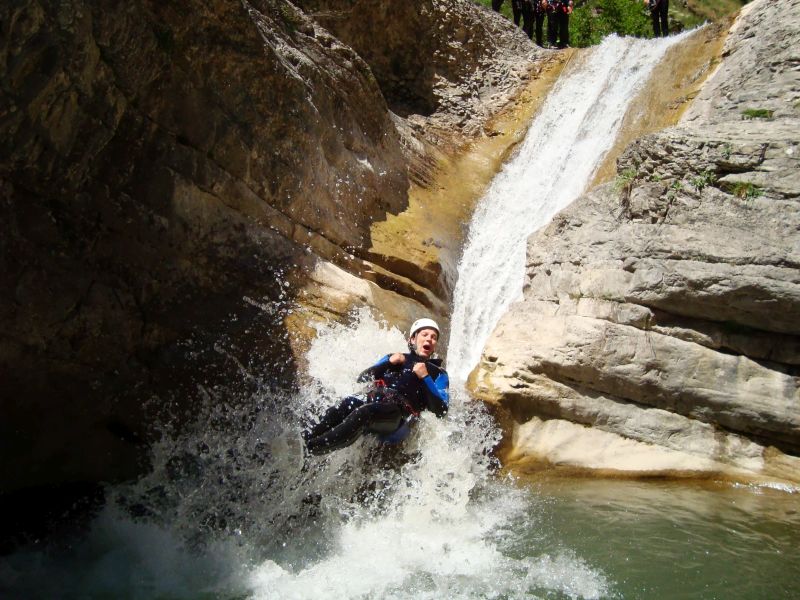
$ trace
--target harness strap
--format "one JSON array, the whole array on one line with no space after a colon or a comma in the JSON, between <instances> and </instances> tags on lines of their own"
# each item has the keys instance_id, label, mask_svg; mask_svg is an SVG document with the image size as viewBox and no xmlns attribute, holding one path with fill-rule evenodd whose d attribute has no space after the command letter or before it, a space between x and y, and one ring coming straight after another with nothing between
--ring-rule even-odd
<instances>
[{"instance_id":1,"label":"harness strap","mask_svg":"<svg viewBox=\"0 0 800 600\"><path fill-rule=\"evenodd\" d=\"M403 407L409 413L415 417L420 417L420 411L417 411L405 397L395 390L387 386L383 379L378 379L373 382L372 389L366 394L369 400L375 402L393 402Z\"/></svg>"}]
</instances>

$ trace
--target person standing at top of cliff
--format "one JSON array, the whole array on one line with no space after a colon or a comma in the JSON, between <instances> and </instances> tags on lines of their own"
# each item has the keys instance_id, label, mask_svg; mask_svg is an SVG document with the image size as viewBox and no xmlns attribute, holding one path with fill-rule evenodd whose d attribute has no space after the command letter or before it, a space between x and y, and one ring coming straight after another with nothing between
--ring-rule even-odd
<instances>
[{"instance_id":1,"label":"person standing at top of cliff","mask_svg":"<svg viewBox=\"0 0 800 600\"><path fill-rule=\"evenodd\" d=\"M653 27L654 37L665 37L669 35L668 24L668 20L669 0L643 0L643 3L649 6Z\"/></svg>"},{"instance_id":2,"label":"person standing at top of cliff","mask_svg":"<svg viewBox=\"0 0 800 600\"><path fill-rule=\"evenodd\" d=\"M512 0L512 9L514 13L514 23L519 26L521 17L522 23L521 27L530 40L533 36L534 20L534 2L538 2L538 0Z\"/></svg>"},{"instance_id":3,"label":"person standing at top of cliff","mask_svg":"<svg viewBox=\"0 0 800 600\"><path fill-rule=\"evenodd\" d=\"M556 4L557 0L543 0L544 5L547 18L547 37L548 47L555 47L557 42L557 29L558 27L556 19Z\"/></svg>"},{"instance_id":4,"label":"person standing at top of cliff","mask_svg":"<svg viewBox=\"0 0 800 600\"><path fill-rule=\"evenodd\" d=\"M449 378L435 352L438 343L440 330L436 322L427 317L414 322L409 331L408 346L409 352L386 355L359 375L358 382L370 382L370 387L366 394L350 396L328 410L317 424L302 432L308 453L318 455L349 446L365 433L376 434L381 442L394 443L402 441L409 435L411 426L425 408L442 418L447 412L449 401Z\"/></svg>"},{"instance_id":5,"label":"person standing at top of cliff","mask_svg":"<svg viewBox=\"0 0 800 600\"><path fill-rule=\"evenodd\" d=\"M532 0L533 4L533 10L535 25L535 32L536 44L541 47L544 47L543 34L543 27L545 16L547 13L547 0Z\"/></svg>"},{"instance_id":6,"label":"person standing at top of cliff","mask_svg":"<svg viewBox=\"0 0 800 600\"><path fill-rule=\"evenodd\" d=\"M548 20L548 41L550 46L561 49L569 47L569 16L573 10L573 0L545 0Z\"/></svg>"}]
</instances>

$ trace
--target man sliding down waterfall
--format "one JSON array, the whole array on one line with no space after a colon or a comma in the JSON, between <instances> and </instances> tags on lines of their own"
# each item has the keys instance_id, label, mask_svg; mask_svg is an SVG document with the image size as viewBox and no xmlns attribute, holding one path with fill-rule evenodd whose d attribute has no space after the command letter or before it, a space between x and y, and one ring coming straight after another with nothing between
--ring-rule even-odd
<instances>
[{"instance_id":1,"label":"man sliding down waterfall","mask_svg":"<svg viewBox=\"0 0 800 600\"><path fill-rule=\"evenodd\" d=\"M310 454L322 454L351 445L364 433L376 434L381 442L396 443L405 439L410 432L410 428L422 410L428 409L439 417L446 415L449 401L449 378L435 354L439 336L439 328L436 322L428 318L416 320L410 330L408 344L410 352L387 355L359 375L358 382L371 382L369 390L362 396L350 396L328 410L318 424L305 431L303 436Z\"/></svg>"}]
</instances>

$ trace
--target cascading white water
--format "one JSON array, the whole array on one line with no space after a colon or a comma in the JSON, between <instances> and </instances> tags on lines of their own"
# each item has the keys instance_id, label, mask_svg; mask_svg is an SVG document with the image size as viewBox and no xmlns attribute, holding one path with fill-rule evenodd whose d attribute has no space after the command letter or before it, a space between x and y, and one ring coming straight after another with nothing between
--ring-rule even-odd
<instances>
[{"instance_id":1,"label":"cascading white water","mask_svg":"<svg viewBox=\"0 0 800 600\"><path fill-rule=\"evenodd\" d=\"M468 239L459 266L454 298L448 361L454 379L464 381L476 364L489 335L512 302L521 298L524 276L527 237L551 220L556 213L567 206L585 189L615 140L629 103L646 81L652 69L669 47L681 41L684 35L654 40L641 40L611 36L566 68L546 100L520 147L495 178L479 204L471 222Z\"/></svg>"}]
</instances>

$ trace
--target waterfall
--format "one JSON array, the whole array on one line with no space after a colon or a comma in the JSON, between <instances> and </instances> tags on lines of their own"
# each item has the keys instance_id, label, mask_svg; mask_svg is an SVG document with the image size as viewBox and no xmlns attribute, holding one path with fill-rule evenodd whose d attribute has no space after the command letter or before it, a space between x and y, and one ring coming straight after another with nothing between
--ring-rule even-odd
<instances>
[{"instance_id":1,"label":"waterfall","mask_svg":"<svg viewBox=\"0 0 800 600\"><path fill-rule=\"evenodd\" d=\"M259 598L315 597L424 598L528 597L532 593L555 593L572 597L595 598L607 594L610 584L603 575L569 552L555 555L518 555L512 551L514 523L536 520L518 489L491 476L490 452L500 435L481 406L469 401L462 384L476 363L489 334L510 303L521 296L524 273L526 238L584 191L614 140L630 103L668 47L680 41L681 37L647 41L612 36L567 67L514 155L491 184L474 215L459 268L447 358L453 384L450 415L442 422L426 414L409 445L416 456L398 471L381 473L383 498L377 511L363 511L338 529L331 554L308 568L294 572L269 560L253 572L251 582ZM366 311L348 331L323 331L309 356L312 371L321 375L330 356L340 356L353 339L375 342L369 349L376 356L388 351ZM386 331L397 348L402 342L398 331ZM344 379L352 381L355 371Z\"/></svg>"},{"instance_id":2,"label":"waterfall","mask_svg":"<svg viewBox=\"0 0 800 600\"><path fill-rule=\"evenodd\" d=\"M240 408L210 403L190 429L164 439L154 448L151 472L135 484L114 489L108 507L93 526L86 543L66 559L19 554L0 569L0 578L12 579L17 596L313 599L318 598L516 598L545 597L598 598L613 592L613 581L568 548L546 551L530 545L539 517L529 494L497 475L491 452L501 435L482 405L470 401L462 386L497 321L523 290L526 238L584 191L605 154L612 145L628 105L668 47L682 40L681 36L660 40L609 38L567 66L517 150L479 202L460 263L447 356L453 382L451 410L444 420L425 413L412 436L400 447L382 448L366 437L347 449L303 461L292 442L302 414L317 414L341 396L354 392L355 375L378 356L404 348L404 333L376 321L367 309L359 312L351 325L323 324L307 356L311 382L298 394L283 398L266 390ZM518 531L528 531L523 543Z\"/></svg>"},{"instance_id":3,"label":"waterfall","mask_svg":"<svg viewBox=\"0 0 800 600\"><path fill-rule=\"evenodd\" d=\"M493 181L479 204L471 222L467 242L459 265L452 318L450 342L447 355L453 379L464 382L477 363L488 337L511 303L522 298L527 238L584 191L616 138L627 108L668 48L682 40L687 34L675 37L652 40L641 40L611 36L567 67L550 93L520 146Z\"/></svg>"}]
</instances>

